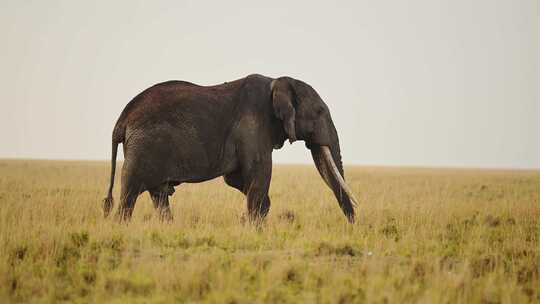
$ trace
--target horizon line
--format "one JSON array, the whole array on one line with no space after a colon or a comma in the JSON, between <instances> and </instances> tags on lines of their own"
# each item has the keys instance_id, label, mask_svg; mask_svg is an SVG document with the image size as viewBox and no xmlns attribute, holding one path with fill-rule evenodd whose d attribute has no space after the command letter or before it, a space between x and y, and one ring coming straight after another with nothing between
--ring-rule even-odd
<instances>
[{"instance_id":1,"label":"horizon line","mask_svg":"<svg viewBox=\"0 0 540 304\"><path fill-rule=\"evenodd\" d=\"M476 166L454 165L434 165L412 164L381 164L359 163L352 163L344 164L344 167L386 168L420 169L429 169L452 170L475 170L498 171L540 171L540 168L532 167L521 167L503 166L499 167L495 166ZM111 159L98 159L56 158L32 158L24 157L20 158L14 157L0 157L0 161L45 161L68 162L106 162L110 163ZM273 165L309 166L313 166L314 165L308 162L304 163L273 162ZM117 162L122 162L125 160L117 160Z\"/></svg>"}]
</instances>

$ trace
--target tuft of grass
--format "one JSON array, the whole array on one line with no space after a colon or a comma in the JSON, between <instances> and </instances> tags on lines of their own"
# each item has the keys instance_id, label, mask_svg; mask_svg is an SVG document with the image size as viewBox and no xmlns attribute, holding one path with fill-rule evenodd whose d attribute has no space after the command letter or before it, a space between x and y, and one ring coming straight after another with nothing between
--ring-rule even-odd
<instances>
[{"instance_id":1,"label":"tuft of grass","mask_svg":"<svg viewBox=\"0 0 540 304\"><path fill-rule=\"evenodd\" d=\"M258 228L245 221L245 199L239 192L228 187L219 179L200 184L181 185L171 199L174 222L161 223L147 194L140 195L131 224L120 224L102 217L101 200L108 185L109 167L106 162L82 162L2 160L0 180L0 302L129 302L152 303L187 302L220 303L249 303L258 302L281 303L315 302L324 303L420 302L429 303L515 303L540 302L540 171L389 168L359 167L346 168L348 182L361 201L356 224L348 225L332 194L313 166L275 166L270 194L272 205L268 219ZM119 177L114 196L119 201Z\"/></svg>"}]
</instances>

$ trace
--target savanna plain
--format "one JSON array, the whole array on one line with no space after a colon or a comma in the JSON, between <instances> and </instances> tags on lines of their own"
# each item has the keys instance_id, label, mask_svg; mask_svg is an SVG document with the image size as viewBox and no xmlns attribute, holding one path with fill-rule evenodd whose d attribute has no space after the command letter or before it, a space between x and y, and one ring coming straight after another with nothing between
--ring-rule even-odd
<instances>
[{"instance_id":1,"label":"savanna plain","mask_svg":"<svg viewBox=\"0 0 540 304\"><path fill-rule=\"evenodd\" d=\"M170 201L175 220L171 223L160 222L147 193L140 196L131 223L121 224L102 216L101 201L107 189L110 168L108 162L88 162L0 160L0 303L30 302L34 303L65 302L169 303L173 302L238 303L515 303L540 302L540 171L355 167L346 167L346 179L360 201L355 225L348 224L332 194L320 178L314 166L275 165L270 192L272 207L266 221L259 227L246 223L244 195L226 186L221 178L201 184L182 184ZM119 200L119 173L116 174L115 201Z\"/></svg>"}]
</instances>

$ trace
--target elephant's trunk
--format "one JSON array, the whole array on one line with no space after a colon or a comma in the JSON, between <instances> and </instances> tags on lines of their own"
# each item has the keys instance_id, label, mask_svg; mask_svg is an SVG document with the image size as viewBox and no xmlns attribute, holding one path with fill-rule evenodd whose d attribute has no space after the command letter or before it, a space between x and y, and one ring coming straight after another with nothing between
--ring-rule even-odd
<instances>
[{"instance_id":1,"label":"elephant's trunk","mask_svg":"<svg viewBox=\"0 0 540 304\"><path fill-rule=\"evenodd\" d=\"M330 146L312 146L311 151L315 164L321 176L326 183L332 190L342 210L347 217L347 218L352 224L354 221L355 214L353 206L357 206L357 202L351 190L345 182L344 177L344 173L341 158L339 144L336 139L336 142Z\"/></svg>"}]
</instances>

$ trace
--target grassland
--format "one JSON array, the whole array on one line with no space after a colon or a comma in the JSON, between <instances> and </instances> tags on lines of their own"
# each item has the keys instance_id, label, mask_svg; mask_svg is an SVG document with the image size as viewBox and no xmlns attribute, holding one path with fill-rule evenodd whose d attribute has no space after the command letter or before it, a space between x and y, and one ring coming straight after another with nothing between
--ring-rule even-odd
<instances>
[{"instance_id":1,"label":"grassland","mask_svg":"<svg viewBox=\"0 0 540 304\"><path fill-rule=\"evenodd\" d=\"M431 303L499 303L540 302L540 171L508 171L357 167L346 169L349 183L361 201L356 225L347 224L333 197L312 166L275 166L270 194L273 208L261 230L246 223L242 215L245 210L244 196L218 179L202 184L180 185L171 200L175 221L169 224L159 222L147 193L139 198L133 221L128 225L102 219L101 202L108 184L109 166L104 162L0 161L0 302L103 302L160 303L179 302L246 303L262 302L275 303L393 303L408 302ZM118 182L114 196L118 202Z\"/></svg>"}]
</instances>

